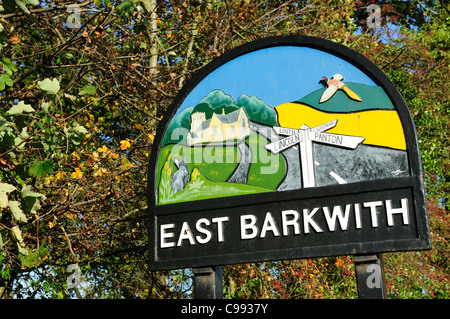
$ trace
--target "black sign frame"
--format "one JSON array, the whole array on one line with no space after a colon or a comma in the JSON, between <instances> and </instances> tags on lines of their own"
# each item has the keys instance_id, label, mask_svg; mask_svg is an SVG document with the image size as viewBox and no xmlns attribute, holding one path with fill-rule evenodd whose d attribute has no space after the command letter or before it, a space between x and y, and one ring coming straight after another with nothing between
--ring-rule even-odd
<instances>
[{"instance_id":1,"label":"black sign frame","mask_svg":"<svg viewBox=\"0 0 450 319\"><path fill-rule=\"evenodd\" d=\"M277 36L254 41L240 46L217 58L205 66L190 79L175 98L159 125L150 157L148 180L149 249L149 270L161 270L292 259L430 249L431 244L419 149L415 126L408 108L397 88L383 72L367 58L343 45L320 38L299 36ZM411 176L339 185L263 194L245 195L156 206L156 192L155 185L157 160L164 133L177 109L192 90L209 74L232 59L254 51L275 46L302 46L325 51L351 63L367 75L386 92L398 112L405 134L410 172ZM315 207L332 207L345 204L353 205L351 209L355 210L356 204L363 205L369 210L376 205L383 211L375 222L373 215L366 213L360 221L373 234L367 237L361 232L346 233L339 236L339 232L332 231L317 233L316 230L324 227L324 223L307 233L293 234L293 227L286 227L286 236L267 232L264 237L259 233L256 242L243 240L242 227L242 215L252 215L256 217L259 232L265 218L271 218L278 226L281 233L280 217L283 211L296 210L300 217L309 217ZM206 224L211 232L208 244L182 245L176 249L170 249L176 245L182 222L187 222L194 236L204 240L207 236ZM409 214L408 231L397 234L387 223L388 200L391 213L397 210L390 223L403 223L398 208L401 203L407 205ZM196 233L195 226L198 219L208 217L208 224L203 223ZM173 225L166 228L166 233L162 234L161 225ZM168 248L161 248L163 239ZM383 227L374 227L374 223L380 223ZM302 216L302 209L307 209L306 215ZM290 218L295 218L295 213L291 213ZM311 224L302 227L315 226Z\"/></svg>"}]
</instances>

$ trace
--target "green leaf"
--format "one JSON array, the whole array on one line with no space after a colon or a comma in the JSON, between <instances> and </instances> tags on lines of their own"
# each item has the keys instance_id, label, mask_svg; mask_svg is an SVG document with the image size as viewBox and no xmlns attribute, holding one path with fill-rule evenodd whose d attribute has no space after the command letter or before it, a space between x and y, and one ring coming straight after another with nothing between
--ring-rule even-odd
<instances>
[{"instance_id":1,"label":"green leaf","mask_svg":"<svg viewBox=\"0 0 450 319\"><path fill-rule=\"evenodd\" d=\"M17 242L17 246L20 253L26 256L28 255L30 251L18 243Z\"/></svg>"},{"instance_id":2,"label":"green leaf","mask_svg":"<svg viewBox=\"0 0 450 319\"><path fill-rule=\"evenodd\" d=\"M18 205L21 204L17 201L10 201L9 204L10 209L14 217L15 218L19 221L23 222L27 222L27 219L25 215Z\"/></svg>"},{"instance_id":3,"label":"green leaf","mask_svg":"<svg viewBox=\"0 0 450 319\"><path fill-rule=\"evenodd\" d=\"M53 164L51 160L48 159L42 162L40 161L36 161L30 168L29 171L30 175L33 175L40 179L41 178L47 174L52 174L53 172Z\"/></svg>"},{"instance_id":4,"label":"green leaf","mask_svg":"<svg viewBox=\"0 0 450 319\"><path fill-rule=\"evenodd\" d=\"M50 105L49 104L48 102L43 102L41 106L41 107L44 112L44 113L48 113L50 111L48 110Z\"/></svg>"},{"instance_id":5,"label":"green leaf","mask_svg":"<svg viewBox=\"0 0 450 319\"><path fill-rule=\"evenodd\" d=\"M6 193L0 191L0 208L4 208L8 207L8 197Z\"/></svg>"},{"instance_id":6,"label":"green leaf","mask_svg":"<svg viewBox=\"0 0 450 319\"><path fill-rule=\"evenodd\" d=\"M25 254L21 253L25 256L20 256L19 254L19 257L24 266L29 267L27 268L36 267L48 256L49 250L42 245L40 247L33 252L31 249L27 249L29 252Z\"/></svg>"},{"instance_id":7,"label":"green leaf","mask_svg":"<svg viewBox=\"0 0 450 319\"><path fill-rule=\"evenodd\" d=\"M0 183L0 208L7 208L9 203L7 193L9 193L17 189L13 185L5 183Z\"/></svg>"},{"instance_id":8,"label":"green leaf","mask_svg":"<svg viewBox=\"0 0 450 319\"><path fill-rule=\"evenodd\" d=\"M13 72L17 71L17 68L15 64L11 62L9 58L7 58L3 60L3 65L5 69L7 75L12 75Z\"/></svg>"},{"instance_id":9,"label":"green leaf","mask_svg":"<svg viewBox=\"0 0 450 319\"><path fill-rule=\"evenodd\" d=\"M13 185L6 183L0 183L0 192L10 193L11 192L15 190L16 190L16 186L15 188Z\"/></svg>"},{"instance_id":10,"label":"green leaf","mask_svg":"<svg viewBox=\"0 0 450 319\"><path fill-rule=\"evenodd\" d=\"M11 79L7 74L2 74L4 75L0 75L0 91L5 89L6 86L5 85L11 86L13 85L13 81Z\"/></svg>"},{"instance_id":11,"label":"green leaf","mask_svg":"<svg viewBox=\"0 0 450 319\"><path fill-rule=\"evenodd\" d=\"M14 146L16 146L20 145L19 147L19 149L23 149L25 145L25 144L24 142L21 146L20 144L23 142L22 138L18 136L14 138Z\"/></svg>"},{"instance_id":12,"label":"green leaf","mask_svg":"<svg viewBox=\"0 0 450 319\"><path fill-rule=\"evenodd\" d=\"M30 4L33 5L37 5L38 1L39 0L15 0L16 5L24 11L25 13L30 14L30 12L26 6L26 5Z\"/></svg>"},{"instance_id":13,"label":"green leaf","mask_svg":"<svg viewBox=\"0 0 450 319\"><path fill-rule=\"evenodd\" d=\"M68 136L71 142L75 145L80 145L82 142L83 137L84 139L84 135L88 133L87 129L84 126L80 125L76 122L74 122L73 124L72 122L72 127L69 128L68 133L69 133Z\"/></svg>"},{"instance_id":14,"label":"green leaf","mask_svg":"<svg viewBox=\"0 0 450 319\"><path fill-rule=\"evenodd\" d=\"M42 81L38 82L38 86L49 94L55 94L55 95L59 92L60 88L59 81L55 78L52 80L51 80L47 78Z\"/></svg>"},{"instance_id":15,"label":"green leaf","mask_svg":"<svg viewBox=\"0 0 450 319\"><path fill-rule=\"evenodd\" d=\"M126 17L130 17L133 13L135 9L135 5L134 5L133 1L128 0L124 0L117 6L117 10L119 14L119 15L123 15Z\"/></svg>"},{"instance_id":16,"label":"green leaf","mask_svg":"<svg viewBox=\"0 0 450 319\"><path fill-rule=\"evenodd\" d=\"M35 112L34 108L30 107L32 106L28 104L26 104L22 101L21 101L17 104L21 104L23 108L23 111L28 113Z\"/></svg>"},{"instance_id":17,"label":"green leaf","mask_svg":"<svg viewBox=\"0 0 450 319\"><path fill-rule=\"evenodd\" d=\"M26 139L30 136L29 135L27 131L28 129L25 125L22 129L22 131L20 133L20 137L24 139Z\"/></svg>"},{"instance_id":18,"label":"green leaf","mask_svg":"<svg viewBox=\"0 0 450 319\"><path fill-rule=\"evenodd\" d=\"M96 92L97 87L96 86L88 85L83 87L82 87L79 93L79 95L83 96L86 95L94 95Z\"/></svg>"},{"instance_id":19,"label":"green leaf","mask_svg":"<svg viewBox=\"0 0 450 319\"><path fill-rule=\"evenodd\" d=\"M31 191L31 187L28 185L26 185L20 190L22 198L30 197L37 198L43 198L44 200L45 196L42 194Z\"/></svg>"},{"instance_id":20,"label":"green leaf","mask_svg":"<svg viewBox=\"0 0 450 319\"><path fill-rule=\"evenodd\" d=\"M72 128L70 129L77 134L83 134L83 135L88 133L88 132L84 126L78 124L76 125Z\"/></svg>"},{"instance_id":21,"label":"green leaf","mask_svg":"<svg viewBox=\"0 0 450 319\"><path fill-rule=\"evenodd\" d=\"M6 119L0 116L0 132L7 131L5 132L9 132L13 131L13 130L10 125Z\"/></svg>"},{"instance_id":22,"label":"green leaf","mask_svg":"<svg viewBox=\"0 0 450 319\"><path fill-rule=\"evenodd\" d=\"M22 245L24 244L22 236L22 233L19 227L17 226L13 226L10 231L11 233L12 239L18 243L20 243Z\"/></svg>"},{"instance_id":23,"label":"green leaf","mask_svg":"<svg viewBox=\"0 0 450 319\"><path fill-rule=\"evenodd\" d=\"M24 210L33 213L34 215L39 208L40 210L40 200L44 200L47 198L42 194L34 192L31 191L31 186L27 185L22 188L21 193L21 194L23 201L22 203L24 207Z\"/></svg>"},{"instance_id":24,"label":"green leaf","mask_svg":"<svg viewBox=\"0 0 450 319\"><path fill-rule=\"evenodd\" d=\"M19 102L19 103L10 108L11 109L7 111L6 114L11 115L18 115L23 113L24 112L30 113L36 111L28 104L26 104L22 101Z\"/></svg>"}]
</instances>

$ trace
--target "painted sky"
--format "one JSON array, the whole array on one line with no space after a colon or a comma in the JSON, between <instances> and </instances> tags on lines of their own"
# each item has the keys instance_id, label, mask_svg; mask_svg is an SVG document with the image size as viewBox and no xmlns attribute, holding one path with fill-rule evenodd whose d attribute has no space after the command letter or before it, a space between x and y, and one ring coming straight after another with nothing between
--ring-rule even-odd
<instances>
[{"instance_id":1,"label":"painted sky","mask_svg":"<svg viewBox=\"0 0 450 319\"><path fill-rule=\"evenodd\" d=\"M287 46L279 46L255 51L238 57L230 61L213 71L196 86L185 99L177 113L187 107L197 105L199 101L214 89L220 89L232 96L236 102L243 93L252 96L256 96L271 106L274 107L283 103L297 100L323 86L318 83L322 76L330 77L334 74L339 73L343 75L344 81L353 82L369 85L376 85L372 80L358 69L344 60L325 52L305 47Z\"/></svg>"}]
</instances>

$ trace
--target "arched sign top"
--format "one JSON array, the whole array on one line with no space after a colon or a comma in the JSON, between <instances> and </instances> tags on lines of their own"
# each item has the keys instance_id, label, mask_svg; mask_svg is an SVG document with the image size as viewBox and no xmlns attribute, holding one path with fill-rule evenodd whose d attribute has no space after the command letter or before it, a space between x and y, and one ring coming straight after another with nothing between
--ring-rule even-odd
<instances>
[{"instance_id":1,"label":"arched sign top","mask_svg":"<svg viewBox=\"0 0 450 319\"><path fill-rule=\"evenodd\" d=\"M169 216L193 212L205 216L224 207L245 209L266 203L270 205L303 199L319 198L364 192L369 193L409 185L414 188L410 199L425 215L421 168L415 127L406 104L398 91L386 75L364 56L342 45L321 38L290 36L268 38L248 43L225 54L208 64L189 81L174 100L159 127L152 150L149 177L149 207L153 216ZM165 247L166 237L159 229L160 248L172 248L171 244ZM426 226L426 219L415 224L415 232ZM273 236L277 237L275 218L273 223L268 221ZM188 245L194 245L196 239L184 234ZM312 227L318 232L322 227ZM205 238L199 235L200 242Z\"/></svg>"},{"instance_id":2,"label":"arched sign top","mask_svg":"<svg viewBox=\"0 0 450 319\"><path fill-rule=\"evenodd\" d=\"M404 127L412 126L409 112L399 93L391 88L392 84L385 76L381 77L375 66L365 58L341 45L317 38L281 37L253 42L230 52L208 66L188 84L166 114L167 121L162 122L161 142L155 145L159 151L154 183L156 205L161 205L214 198L298 189L395 177L410 176L411 171L407 154L407 141L416 141L414 128L407 130L414 137L406 139ZM317 127L334 121L334 126L318 132ZM299 153L298 148L305 144L312 150ZM358 147L348 147L347 142L359 140ZM304 125L310 129L294 133ZM329 156L330 150L337 155ZM417 147L411 144L409 149Z\"/></svg>"}]
</instances>

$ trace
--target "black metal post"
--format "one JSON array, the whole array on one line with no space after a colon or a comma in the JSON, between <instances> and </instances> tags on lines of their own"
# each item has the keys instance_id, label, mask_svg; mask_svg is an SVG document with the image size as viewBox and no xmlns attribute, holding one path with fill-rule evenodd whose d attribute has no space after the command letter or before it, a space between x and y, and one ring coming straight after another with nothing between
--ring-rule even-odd
<instances>
[{"instance_id":1,"label":"black metal post","mask_svg":"<svg viewBox=\"0 0 450 319\"><path fill-rule=\"evenodd\" d=\"M215 267L194 268L192 269L194 276L194 298L199 299L223 299L223 289L222 266L213 266Z\"/></svg>"},{"instance_id":2,"label":"black metal post","mask_svg":"<svg viewBox=\"0 0 450 319\"><path fill-rule=\"evenodd\" d=\"M372 254L368 255L355 255L354 259L356 275L358 295L359 299L385 299L387 298L384 268L382 254Z\"/></svg>"}]
</instances>

